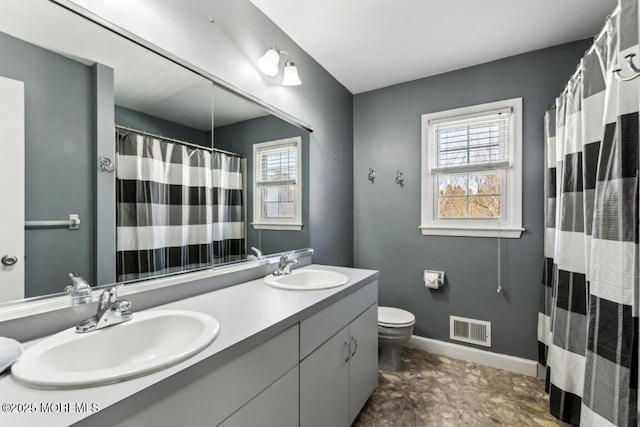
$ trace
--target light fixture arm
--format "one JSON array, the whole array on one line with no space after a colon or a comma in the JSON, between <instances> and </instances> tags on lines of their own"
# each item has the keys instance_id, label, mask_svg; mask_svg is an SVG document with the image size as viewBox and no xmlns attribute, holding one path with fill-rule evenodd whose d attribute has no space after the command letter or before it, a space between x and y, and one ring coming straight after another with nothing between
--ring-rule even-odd
<instances>
[{"instance_id":1,"label":"light fixture arm","mask_svg":"<svg viewBox=\"0 0 640 427\"><path fill-rule=\"evenodd\" d=\"M291 61L291 57L289 53L283 50L279 50L276 48L280 55L286 55L287 59L287 62L289 62Z\"/></svg>"}]
</instances>

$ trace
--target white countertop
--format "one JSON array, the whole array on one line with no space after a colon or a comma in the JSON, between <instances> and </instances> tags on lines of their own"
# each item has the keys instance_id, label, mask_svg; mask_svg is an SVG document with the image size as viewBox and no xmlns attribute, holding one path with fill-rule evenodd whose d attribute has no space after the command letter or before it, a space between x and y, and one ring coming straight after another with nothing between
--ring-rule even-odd
<instances>
[{"instance_id":1,"label":"white countertop","mask_svg":"<svg viewBox=\"0 0 640 427\"><path fill-rule=\"evenodd\" d=\"M151 310L172 309L191 310L210 314L220 322L221 328L218 337L204 350L187 360L165 369L142 377L105 386L67 390L42 390L30 388L17 383L9 373L0 375L0 425L13 427L41 425L52 426L66 426L91 416L97 409L102 410L174 375L201 361L214 362L216 368L292 326L300 321L370 282L378 276L377 271L329 266L311 265L303 268L320 268L341 272L349 278L349 282L343 286L326 290L300 291L278 289L266 285L262 278L157 307ZM26 347L38 341L25 342Z\"/></svg>"}]
</instances>

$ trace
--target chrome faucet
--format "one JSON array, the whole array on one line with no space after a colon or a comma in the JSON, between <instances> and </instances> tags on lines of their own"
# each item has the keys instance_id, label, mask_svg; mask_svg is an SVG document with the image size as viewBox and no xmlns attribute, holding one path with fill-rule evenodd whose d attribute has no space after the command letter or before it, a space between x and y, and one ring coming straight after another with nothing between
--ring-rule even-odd
<instances>
[{"instance_id":1,"label":"chrome faucet","mask_svg":"<svg viewBox=\"0 0 640 427\"><path fill-rule=\"evenodd\" d=\"M76 325L76 333L82 333L89 332L131 320L133 316L130 310L131 306L131 301L117 299L117 291L115 286L102 292L100 297L96 315L88 319L81 322Z\"/></svg>"},{"instance_id":2,"label":"chrome faucet","mask_svg":"<svg viewBox=\"0 0 640 427\"><path fill-rule=\"evenodd\" d=\"M293 259L289 258L289 254L285 254L280 257L278 268L273 272L274 276L286 275L291 273L290 269L291 265L299 263L298 259Z\"/></svg>"},{"instance_id":3,"label":"chrome faucet","mask_svg":"<svg viewBox=\"0 0 640 427\"><path fill-rule=\"evenodd\" d=\"M91 294L92 292L91 287L84 277L77 273L73 272L68 274L71 279L72 283L73 284L65 287L65 291L71 294L72 300L74 304L87 303L91 301Z\"/></svg>"}]
</instances>

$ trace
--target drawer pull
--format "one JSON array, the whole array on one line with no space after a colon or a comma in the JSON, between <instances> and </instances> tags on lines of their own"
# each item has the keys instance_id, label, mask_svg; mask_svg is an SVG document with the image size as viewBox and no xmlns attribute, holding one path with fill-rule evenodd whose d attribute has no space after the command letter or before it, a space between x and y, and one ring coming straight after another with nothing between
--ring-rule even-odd
<instances>
[{"instance_id":1,"label":"drawer pull","mask_svg":"<svg viewBox=\"0 0 640 427\"><path fill-rule=\"evenodd\" d=\"M348 341L345 341L345 345L347 349L347 356L345 360L345 362L348 362L351 356L350 353L350 345Z\"/></svg>"},{"instance_id":2,"label":"drawer pull","mask_svg":"<svg viewBox=\"0 0 640 427\"><path fill-rule=\"evenodd\" d=\"M355 355L357 351L358 346L357 341L353 336L351 336L351 340L355 345L355 346L352 353L351 352L351 357L355 356Z\"/></svg>"}]
</instances>

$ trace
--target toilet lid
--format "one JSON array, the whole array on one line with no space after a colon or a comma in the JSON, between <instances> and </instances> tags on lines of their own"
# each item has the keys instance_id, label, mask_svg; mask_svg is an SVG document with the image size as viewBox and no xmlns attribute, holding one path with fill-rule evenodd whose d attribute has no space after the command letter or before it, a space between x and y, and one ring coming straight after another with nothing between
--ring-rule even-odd
<instances>
[{"instance_id":1,"label":"toilet lid","mask_svg":"<svg viewBox=\"0 0 640 427\"><path fill-rule=\"evenodd\" d=\"M378 306L378 323L380 326L393 327L404 327L413 325L415 322L415 316L411 313L407 311L392 307Z\"/></svg>"}]
</instances>

